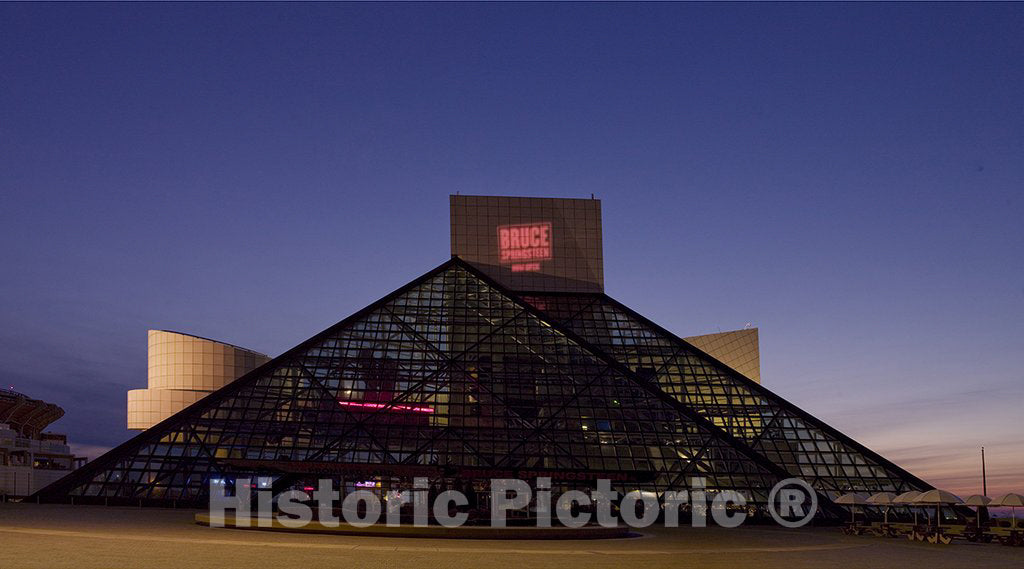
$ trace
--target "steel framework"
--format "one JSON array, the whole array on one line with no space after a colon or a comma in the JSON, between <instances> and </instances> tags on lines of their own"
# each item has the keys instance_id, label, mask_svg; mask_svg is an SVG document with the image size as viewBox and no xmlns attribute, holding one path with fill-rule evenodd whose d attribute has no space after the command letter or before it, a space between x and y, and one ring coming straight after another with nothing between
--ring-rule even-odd
<instances>
[{"instance_id":1,"label":"steel framework","mask_svg":"<svg viewBox=\"0 0 1024 569\"><path fill-rule=\"evenodd\" d=\"M350 487L370 481L380 488L425 475L434 483L479 488L491 477L550 476L559 487L592 487L597 478L610 478L618 490L642 489L657 492L685 488L698 476L709 491L736 490L752 504L763 505L772 486L783 478L800 475L816 486L824 516L844 515L831 501L839 490L921 490L929 486L604 295L516 295L457 257L440 266L98 458L32 497L41 501L205 505L211 483L270 475L277 490L327 475Z\"/></svg>"}]
</instances>

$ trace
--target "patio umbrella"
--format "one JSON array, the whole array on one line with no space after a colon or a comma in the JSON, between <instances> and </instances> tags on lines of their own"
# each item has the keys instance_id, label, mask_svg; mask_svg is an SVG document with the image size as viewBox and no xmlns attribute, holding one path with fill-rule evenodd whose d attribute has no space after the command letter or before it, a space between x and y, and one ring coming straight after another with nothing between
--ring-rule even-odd
<instances>
[{"instance_id":1,"label":"patio umbrella","mask_svg":"<svg viewBox=\"0 0 1024 569\"><path fill-rule=\"evenodd\" d=\"M884 506L884 524L888 524L887 518L889 509L889 507L895 503L894 500L898 497L894 494L889 492L881 492L874 494L867 498L868 503L880 506Z\"/></svg>"},{"instance_id":2,"label":"patio umbrella","mask_svg":"<svg viewBox=\"0 0 1024 569\"><path fill-rule=\"evenodd\" d=\"M894 504L902 504L913 510L914 518L914 525L916 526L918 521L917 517L918 515L917 510L914 506L914 501L922 493L917 491L908 491L897 496L893 501Z\"/></svg>"},{"instance_id":3,"label":"patio umbrella","mask_svg":"<svg viewBox=\"0 0 1024 569\"><path fill-rule=\"evenodd\" d=\"M964 500L964 505L970 506L974 506L978 508L977 523L979 529L980 529L981 513L981 508L989 505L992 501L992 499L982 495L972 495Z\"/></svg>"},{"instance_id":4,"label":"patio umbrella","mask_svg":"<svg viewBox=\"0 0 1024 569\"><path fill-rule=\"evenodd\" d=\"M920 505L930 505L934 504L936 507L936 517L935 524L937 528L940 524L940 509L942 505L960 504L964 501L957 496L947 491L934 489L924 492L915 499L914 503Z\"/></svg>"},{"instance_id":5,"label":"patio umbrella","mask_svg":"<svg viewBox=\"0 0 1024 569\"><path fill-rule=\"evenodd\" d=\"M866 505L869 503L863 494L855 493L849 493L839 496L834 503L842 505L847 505L851 506L851 524L855 524L855 511L857 505Z\"/></svg>"},{"instance_id":6,"label":"patio umbrella","mask_svg":"<svg viewBox=\"0 0 1024 569\"><path fill-rule=\"evenodd\" d=\"M1013 493L1007 493L992 500L989 505L993 506L1010 507L1012 514L1012 525L1013 529L1016 529L1015 507L1024 507L1024 495Z\"/></svg>"}]
</instances>

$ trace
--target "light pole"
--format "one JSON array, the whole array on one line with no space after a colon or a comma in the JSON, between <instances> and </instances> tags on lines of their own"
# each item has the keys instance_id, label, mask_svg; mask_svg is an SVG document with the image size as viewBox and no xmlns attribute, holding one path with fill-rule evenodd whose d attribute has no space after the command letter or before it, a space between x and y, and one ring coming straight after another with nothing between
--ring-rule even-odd
<instances>
[{"instance_id":1,"label":"light pole","mask_svg":"<svg viewBox=\"0 0 1024 569\"><path fill-rule=\"evenodd\" d=\"M985 455L985 451L983 445L981 448L982 474L983 480L983 495L987 496L987 479L986 474Z\"/></svg>"}]
</instances>

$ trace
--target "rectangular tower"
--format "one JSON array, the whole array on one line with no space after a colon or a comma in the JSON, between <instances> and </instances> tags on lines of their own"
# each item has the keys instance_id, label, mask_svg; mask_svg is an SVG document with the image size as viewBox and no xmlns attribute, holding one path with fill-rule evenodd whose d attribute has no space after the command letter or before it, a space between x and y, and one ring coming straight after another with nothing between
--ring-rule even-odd
<instances>
[{"instance_id":1,"label":"rectangular tower","mask_svg":"<svg viewBox=\"0 0 1024 569\"><path fill-rule=\"evenodd\" d=\"M594 199L577 199L451 195L450 199L451 225L451 253L474 265L504 285L517 291L604 292L603 255L600 200Z\"/></svg>"}]
</instances>

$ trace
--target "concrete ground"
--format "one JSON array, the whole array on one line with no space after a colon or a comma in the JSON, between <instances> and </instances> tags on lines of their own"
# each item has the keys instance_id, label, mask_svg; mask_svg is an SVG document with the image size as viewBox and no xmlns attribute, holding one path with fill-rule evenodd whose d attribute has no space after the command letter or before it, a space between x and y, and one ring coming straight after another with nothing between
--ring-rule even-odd
<instances>
[{"instance_id":1,"label":"concrete ground","mask_svg":"<svg viewBox=\"0 0 1024 569\"><path fill-rule=\"evenodd\" d=\"M576 567L681 568L851 568L1024 568L1024 549L956 541L947 547L904 540L840 535L837 528L806 528L793 531L775 527L750 526L737 529L705 528L647 528L638 538L594 541L496 541L334 536L207 528L193 523L195 511L58 505L0 504L0 568L20 569L43 568L226 568L367 568L414 567L418 569L449 567L472 568Z\"/></svg>"}]
</instances>

